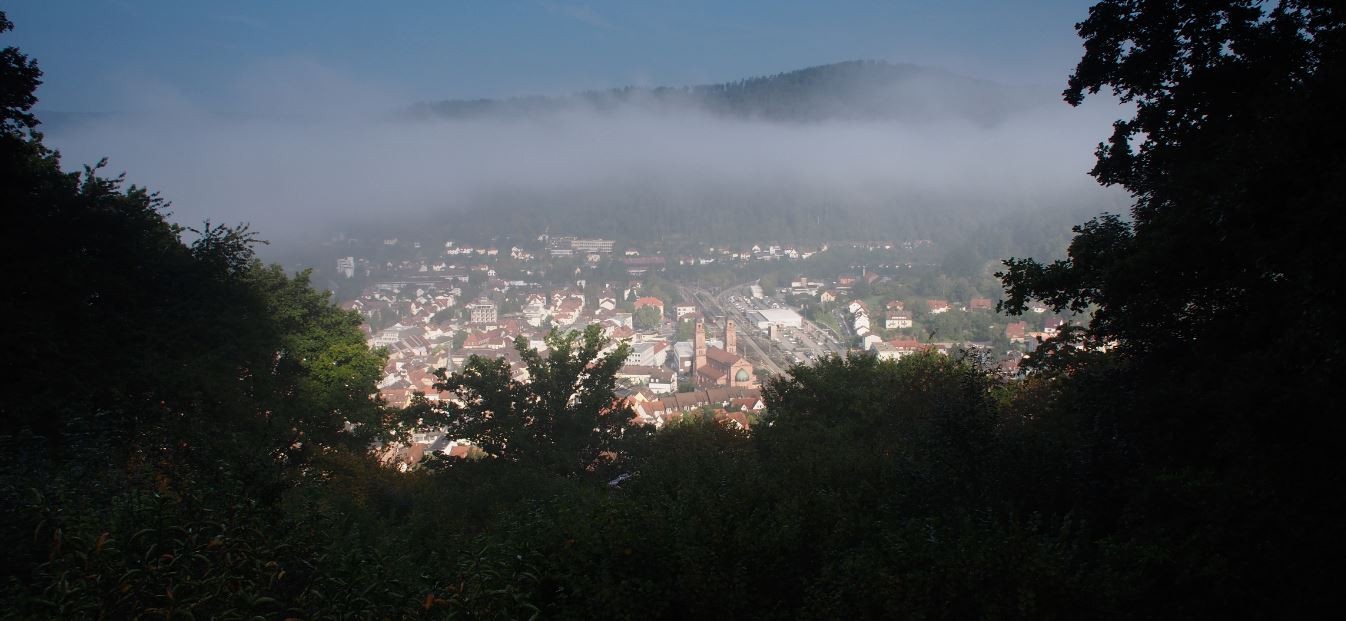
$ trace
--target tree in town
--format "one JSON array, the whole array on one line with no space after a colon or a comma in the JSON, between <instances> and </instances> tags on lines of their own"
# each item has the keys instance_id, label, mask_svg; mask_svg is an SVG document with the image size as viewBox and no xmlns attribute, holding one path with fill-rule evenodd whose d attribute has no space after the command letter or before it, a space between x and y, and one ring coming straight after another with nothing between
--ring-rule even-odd
<instances>
[{"instance_id":1,"label":"tree in town","mask_svg":"<svg viewBox=\"0 0 1346 621\"><path fill-rule=\"evenodd\" d=\"M695 336L695 330L696 324L694 319L690 318L685 318L677 322L675 341L692 341Z\"/></svg>"},{"instance_id":2,"label":"tree in town","mask_svg":"<svg viewBox=\"0 0 1346 621\"><path fill-rule=\"evenodd\" d=\"M603 466L603 459L619 457L622 441L631 431L633 412L615 393L615 377L629 355L629 346L623 343L611 349L599 326L590 325L584 331L552 332L546 337L545 353L530 348L522 336L514 342L526 377L519 377L506 358L470 357L461 371L450 374L440 368L435 390L451 392L453 398L438 405L427 424L447 427L451 436L468 439L491 457L535 465L559 473L577 473Z\"/></svg>"},{"instance_id":3,"label":"tree in town","mask_svg":"<svg viewBox=\"0 0 1346 621\"><path fill-rule=\"evenodd\" d=\"M633 318L633 322L636 329L643 330L654 330L658 329L662 322L663 317L658 307L652 306L645 306L635 311Z\"/></svg>"}]
</instances>

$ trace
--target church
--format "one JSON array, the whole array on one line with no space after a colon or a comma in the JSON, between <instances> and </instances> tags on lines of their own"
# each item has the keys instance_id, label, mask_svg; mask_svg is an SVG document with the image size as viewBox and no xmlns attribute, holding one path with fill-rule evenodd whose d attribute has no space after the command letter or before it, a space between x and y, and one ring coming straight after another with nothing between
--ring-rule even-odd
<instances>
[{"instance_id":1,"label":"church","mask_svg":"<svg viewBox=\"0 0 1346 621\"><path fill-rule=\"evenodd\" d=\"M753 365L745 358L736 353L736 331L733 319L726 319L723 343L723 348L707 346L702 320L696 322L694 337L694 353L692 374L696 385L701 387L722 386L748 388L756 387Z\"/></svg>"}]
</instances>

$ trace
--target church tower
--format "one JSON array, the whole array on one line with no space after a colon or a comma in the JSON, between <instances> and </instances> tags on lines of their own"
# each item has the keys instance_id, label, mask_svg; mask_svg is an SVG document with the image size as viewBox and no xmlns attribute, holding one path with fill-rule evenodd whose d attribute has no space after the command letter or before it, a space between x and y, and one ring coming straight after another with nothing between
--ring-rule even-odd
<instances>
[{"instance_id":1,"label":"church tower","mask_svg":"<svg viewBox=\"0 0 1346 621\"><path fill-rule=\"evenodd\" d=\"M735 324L732 319L726 319L724 339L724 348L727 353L737 355L736 346L736 335Z\"/></svg>"},{"instance_id":2,"label":"church tower","mask_svg":"<svg viewBox=\"0 0 1346 621\"><path fill-rule=\"evenodd\" d=\"M704 328L702 320L697 319L694 328L694 358L693 371L704 368L707 363L707 348L705 340Z\"/></svg>"}]
</instances>

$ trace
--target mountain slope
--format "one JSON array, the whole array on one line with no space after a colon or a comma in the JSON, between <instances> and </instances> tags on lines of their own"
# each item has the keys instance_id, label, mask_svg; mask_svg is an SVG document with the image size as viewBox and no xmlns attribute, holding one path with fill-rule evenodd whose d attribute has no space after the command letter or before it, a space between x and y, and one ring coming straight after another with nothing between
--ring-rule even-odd
<instances>
[{"instance_id":1,"label":"mountain slope","mask_svg":"<svg viewBox=\"0 0 1346 621\"><path fill-rule=\"evenodd\" d=\"M579 109L614 111L628 106L666 112L693 110L721 116L783 122L815 122L833 120L878 120L923 121L961 119L992 126L1041 99L1028 89L960 76L933 68L876 61L848 61L725 83L684 87L622 88L557 97L533 96L504 99L447 100L418 105L415 113L428 118L466 119L493 116L523 116Z\"/></svg>"}]
</instances>

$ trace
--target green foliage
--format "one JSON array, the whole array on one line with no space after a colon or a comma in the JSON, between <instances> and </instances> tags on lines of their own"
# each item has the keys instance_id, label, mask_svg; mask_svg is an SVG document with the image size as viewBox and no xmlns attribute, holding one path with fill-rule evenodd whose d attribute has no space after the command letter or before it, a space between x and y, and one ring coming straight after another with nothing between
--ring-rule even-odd
<instances>
[{"instance_id":1,"label":"green foliage","mask_svg":"<svg viewBox=\"0 0 1346 621\"><path fill-rule=\"evenodd\" d=\"M466 343L469 336L469 331L465 329L454 331L451 342L454 351L461 350Z\"/></svg>"},{"instance_id":2,"label":"green foliage","mask_svg":"<svg viewBox=\"0 0 1346 621\"><path fill-rule=\"evenodd\" d=\"M657 329L661 326L663 319L658 307L650 306L645 306L635 311L633 318L633 322L636 329L643 330L653 330Z\"/></svg>"},{"instance_id":3,"label":"green foliage","mask_svg":"<svg viewBox=\"0 0 1346 621\"><path fill-rule=\"evenodd\" d=\"M1008 261L1006 309L1021 310L1026 299L1041 298L1058 307L1098 307L1091 330L1102 339L1119 339L1125 347L1144 350L1227 332L1235 318L1279 310L1263 300L1315 300L1308 307L1304 334L1315 334L1332 319L1312 309L1330 309L1341 262L1335 245L1344 230L1328 212L1342 170L1340 109L1346 98L1342 84L1343 14L1335 3L1302 1L1274 3L1216 2L1170 9L1111 0L1099 3L1079 27L1086 49L1064 95L1072 105L1107 87L1136 108L1134 117L1117 122L1107 143L1100 144L1093 174L1102 184L1123 186L1135 199L1130 221L1107 215L1077 228L1069 259L1044 266L1032 261Z\"/></svg>"},{"instance_id":4,"label":"green foliage","mask_svg":"<svg viewBox=\"0 0 1346 621\"><path fill-rule=\"evenodd\" d=\"M63 173L57 155L43 147L40 135L18 132L37 123L26 115L38 74L35 65L12 48L6 48L0 68L5 77L6 129L0 140L0 197L12 222L3 232L3 257L16 268L9 278L10 292L0 303L5 315L26 318L5 328L12 352L1 365L12 395L0 405L0 434L32 433L58 452L84 434L103 435L98 457L115 461L146 454L173 466L199 468L247 480L260 493L270 493L312 454L329 448L362 446L366 440L345 431L347 425L372 424L379 417L371 383L381 372L382 358L364 346L357 313L342 311L309 286L307 273L291 277L256 260L252 248L261 241L244 225L233 227L206 224L198 230L179 227L166 220L163 200L151 192L99 174L103 162L80 173ZM184 244L183 235L194 234L196 240Z\"/></svg>"},{"instance_id":5,"label":"green foliage","mask_svg":"<svg viewBox=\"0 0 1346 621\"><path fill-rule=\"evenodd\" d=\"M803 467L816 471L839 459L850 468L861 468L868 459L878 471L899 478L890 482L917 503L943 504L969 510L985 500L995 476L990 444L995 426L991 377L965 362L953 361L939 354L924 354L904 359L901 363L881 362L871 355L822 358L815 366L791 368L790 376L773 379L764 389L769 425L758 434L763 441L781 454L782 467L793 469L783 455L793 450L824 450ZM844 451L843 458L832 451Z\"/></svg>"},{"instance_id":6,"label":"green foliage","mask_svg":"<svg viewBox=\"0 0 1346 621\"><path fill-rule=\"evenodd\" d=\"M1150 594L1127 604L1147 615L1295 615L1325 607L1343 547L1330 524L1344 509L1341 494L1310 482L1342 480L1343 423L1332 412L1343 373L1340 323L1342 254L1337 247L1344 230L1333 206L1343 169L1341 109L1346 106L1346 16L1339 3L1308 1L1163 4L1105 0L1078 27L1086 49L1064 95L1072 105L1106 88L1135 107L1133 117L1116 122L1091 173L1104 185L1120 185L1135 199L1128 218L1106 214L1077 227L1066 258L1048 263L1022 259L1006 260L1004 310L1021 314L1030 300L1093 313L1087 331L1070 330L1041 347L1029 363L1063 402L1055 417L1063 428L1107 430L1107 436L1076 435L1107 469L1095 470L1081 506L1107 527L1101 556L1133 587Z\"/></svg>"},{"instance_id":7,"label":"green foliage","mask_svg":"<svg viewBox=\"0 0 1346 621\"><path fill-rule=\"evenodd\" d=\"M675 342L690 341L694 339L695 335L695 328L696 324L694 319L687 318L678 321L674 338Z\"/></svg>"},{"instance_id":8,"label":"green foliage","mask_svg":"<svg viewBox=\"0 0 1346 621\"><path fill-rule=\"evenodd\" d=\"M0 132L7 137L21 137L22 132L34 129L38 124L37 118L31 114L31 107L36 104L35 90L40 84L41 73L35 62L11 45L0 50ZM0 12L0 35L13 29L13 24Z\"/></svg>"},{"instance_id":9,"label":"green foliage","mask_svg":"<svg viewBox=\"0 0 1346 621\"><path fill-rule=\"evenodd\" d=\"M599 326L591 324L583 333L554 331L546 337L546 355L529 348L526 340L519 336L514 344L527 372L527 381L515 380L509 362L502 358L491 360L472 355L461 370L450 375L440 368L436 390L451 392L456 398L434 408L435 416L425 424L446 427L453 437L467 438L491 456L505 461L525 462L562 473L582 472L598 467L601 453L616 451L631 424L632 410L614 395L615 377L629 354L629 346L623 343L607 354L602 353L608 343Z\"/></svg>"},{"instance_id":10,"label":"green foliage","mask_svg":"<svg viewBox=\"0 0 1346 621\"><path fill-rule=\"evenodd\" d=\"M225 497L216 489L197 488L170 495L131 490L120 496L87 498L88 481L64 480L51 495L32 493L9 505L5 531L16 530L23 545L13 548L31 572L5 585L6 616L21 618L81 617L286 618L365 618L448 617L465 614L495 618L529 617L535 609L520 595L532 584L536 559L527 554L505 554L473 531L508 499L557 490L556 485L496 468L486 486L484 477L458 477L463 471L399 475L352 454L327 454L313 462L315 477L289 492L281 505L263 505L241 496Z\"/></svg>"},{"instance_id":11,"label":"green foliage","mask_svg":"<svg viewBox=\"0 0 1346 621\"><path fill-rule=\"evenodd\" d=\"M1070 617L1107 601L1092 594L1093 576L1073 570L1082 557L1073 528L1004 509L1009 489L1020 491L1007 461L1020 437L1002 409L1005 386L973 365L932 354L887 364L866 356L828 359L770 382L771 414L748 435L692 415L633 446L632 478L616 490L561 496L513 513L493 536L547 560L536 567L539 582L528 596L548 616L622 616L684 618L697 615L775 618L908 615L943 616Z\"/></svg>"},{"instance_id":12,"label":"green foliage","mask_svg":"<svg viewBox=\"0 0 1346 621\"><path fill-rule=\"evenodd\" d=\"M774 292L780 288L780 281L777 275L773 273L768 273L759 278L757 283L763 290L769 294L774 294Z\"/></svg>"}]
</instances>

